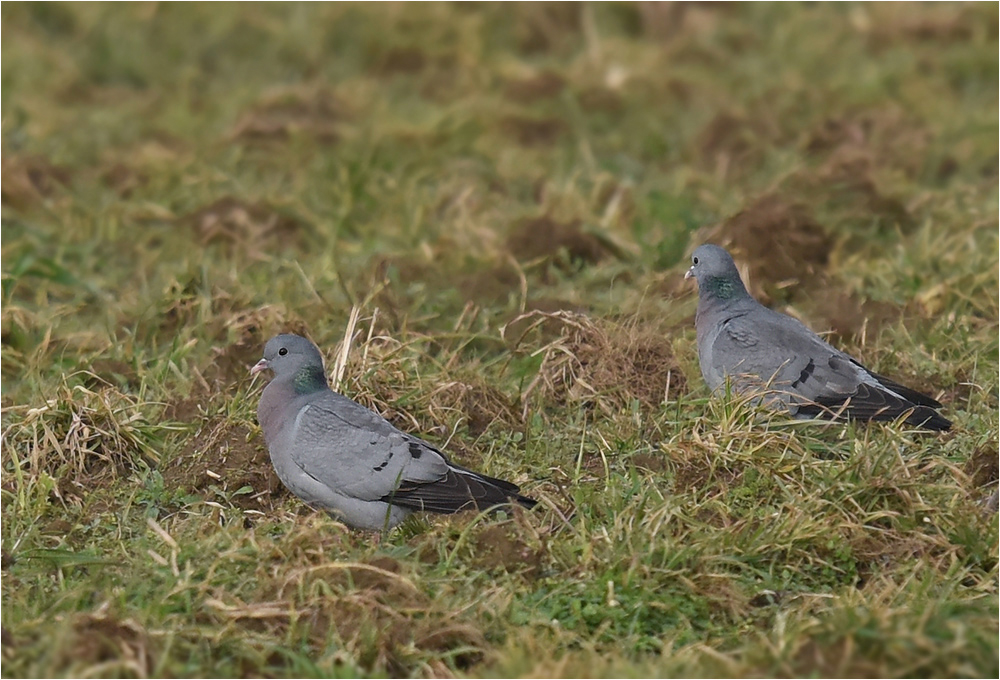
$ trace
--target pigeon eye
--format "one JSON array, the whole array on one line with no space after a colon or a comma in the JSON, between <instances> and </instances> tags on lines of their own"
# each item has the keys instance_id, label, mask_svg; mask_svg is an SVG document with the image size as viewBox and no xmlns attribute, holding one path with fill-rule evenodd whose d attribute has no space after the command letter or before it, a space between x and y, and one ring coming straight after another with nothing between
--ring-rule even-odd
<instances>
[{"instance_id":1,"label":"pigeon eye","mask_svg":"<svg viewBox=\"0 0 1000 680\"><path fill-rule=\"evenodd\" d=\"M280 349L279 350L278 354L282 356L283 356L287 355L288 351L286 347L285 349L284 347Z\"/></svg>"},{"instance_id":2,"label":"pigeon eye","mask_svg":"<svg viewBox=\"0 0 1000 680\"><path fill-rule=\"evenodd\" d=\"M698 265L699 263L699 259L698 257L694 257L693 260L692 259L694 265Z\"/></svg>"}]
</instances>

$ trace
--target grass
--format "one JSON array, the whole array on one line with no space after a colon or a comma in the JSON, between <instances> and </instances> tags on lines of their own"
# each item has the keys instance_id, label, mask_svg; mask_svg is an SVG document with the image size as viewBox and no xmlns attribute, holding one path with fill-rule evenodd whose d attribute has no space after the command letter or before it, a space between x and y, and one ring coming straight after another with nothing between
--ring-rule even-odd
<instances>
[{"instance_id":1,"label":"grass","mask_svg":"<svg viewBox=\"0 0 1000 680\"><path fill-rule=\"evenodd\" d=\"M997 485L998 390L997 15L996 5L395 5L83 5L3 4L2 367L3 675L8 676L994 676L998 673L997 514L983 505ZM318 341L341 391L449 451L456 461L520 483L543 507L496 516L416 517L379 541L306 508L283 489L272 471L254 414L261 384L247 375L270 335L291 329ZM696 364L693 288L682 279L690 249L707 239L731 247L758 298L811 324L877 371L940 397L956 427L934 436L898 427L793 423L734 398L710 399Z\"/></svg>"}]
</instances>

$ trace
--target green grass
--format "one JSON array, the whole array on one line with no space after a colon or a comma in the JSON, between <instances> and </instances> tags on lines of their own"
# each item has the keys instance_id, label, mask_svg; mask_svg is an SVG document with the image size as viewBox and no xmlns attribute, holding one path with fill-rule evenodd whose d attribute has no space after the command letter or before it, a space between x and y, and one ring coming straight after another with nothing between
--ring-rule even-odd
<instances>
[{"instance_id":1,"label":"green grass","mask_svg":"<svg viewBox=\"0 0 1000 680\"><path fill-rule=\"evenodd\" d=\"M870 5L134 5L4 3L2 13L2 366L3 674L10 676L996 676L998 670L998 515L982 504L997 486L998 390L997 5ZM379 541L302 506L274 477L254 414L261 385L247 374L271 334L304 331L320 344L343 392L449 451L456 461L517 482L542 505L531 513L414 518ZM710 399L696 364L693 288L681 279L691 248L707 239L730 246L760 299L802 319L878 371L940 397L956 429L934 436L895 426L815 426L759 412L740 399Z\"/></svg>"}]
</instances>

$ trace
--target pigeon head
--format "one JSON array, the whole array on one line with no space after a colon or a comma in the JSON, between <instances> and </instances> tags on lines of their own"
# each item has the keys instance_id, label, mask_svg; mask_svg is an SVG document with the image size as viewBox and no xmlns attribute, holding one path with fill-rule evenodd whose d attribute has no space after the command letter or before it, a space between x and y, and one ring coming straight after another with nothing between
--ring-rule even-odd
<instances>
[{"instance_id":1,"label":"pigeon head","mask_svg":"<svg viewBox=\"0 0 1000 680\"><path fill-rule=\"evenodd\" d=\"M281 334L266 342L263 358L251 368L251 375L255 375L261 371L269 369L273 371L276 379L291 379L297 393L306 393L327 387L322 356L316 346L306 338L290 334Z\"/></svg>"},{"instance_id":2,"label":"pigeon head","mask_svg":"<svg viewBox=\"0 0 1000 680\"><path fill-rule=\"evenodd\" d=\"M721 299L729 299L748 295L732 257L724 248L710 244L704 244L695 249L692 255L692 265L686 274L684 278L695 278L698 283L700 296L710 296Z\"/></svg>"}]
</instances>

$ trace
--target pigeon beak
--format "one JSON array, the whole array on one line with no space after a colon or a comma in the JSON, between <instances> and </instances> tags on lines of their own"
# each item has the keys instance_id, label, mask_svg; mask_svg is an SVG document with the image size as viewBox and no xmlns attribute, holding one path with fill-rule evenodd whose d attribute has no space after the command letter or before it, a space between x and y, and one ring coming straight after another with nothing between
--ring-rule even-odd
<instances>
[{"instance_id":1,"label":"pigeon beak","mask_svg":"<svg viewBox=\"0 0 1000 680\"><path fill-rule=\"evenodd\" d=\"M250 370L251 377L259 373L265 370L270 368L268 361L263 358L253 366Z\"/></svg>"},{"instance_id":2,"label":"pigeon beak","mask_svg":"<svg viewBox=\"0 0 1000 680\"><path fill-rule=\"evenodd\" d=\"M694 277L693 268L692 266L685 274L684 277L685 281L686 280Z\"/></svg>"}]
</instances>

